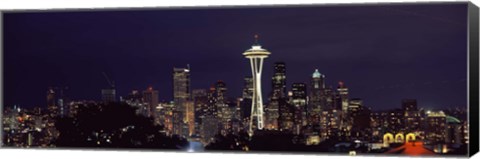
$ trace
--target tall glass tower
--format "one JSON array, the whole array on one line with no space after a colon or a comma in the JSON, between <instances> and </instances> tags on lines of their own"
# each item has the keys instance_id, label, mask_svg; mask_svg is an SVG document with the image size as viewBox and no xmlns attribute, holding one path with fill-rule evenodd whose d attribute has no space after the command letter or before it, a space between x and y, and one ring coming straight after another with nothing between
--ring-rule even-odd
<instances>
[{"instance_id":1,"label":"tall glass tower","mask_svg":"<svg viewBox=\"0 0 480 159\"><path fill-rule=\"evenodd\" d=\"M191 100L190 96L190 68L188 64L186 68L173 68L173 93L175 108L175 110L173 114L174 116L174 121L175 123L173 124L174 128L173 129L175 134L183 136L188 136L188 128L189 130L187 123L188 123L187 112L187 108L189 100Z\"/></svg>"},{"instance_id":2,"label":"tall glass tower","mask_svg":"<svg viewBox=\"0 0 480 159\"><path fill-rule=\"evenodd\" d=\"M257 124L256 127L258 129L263 129L264 125L263 116L263 106L261 86L261 76L263 64L263 60L268 57L271 53L265 49L264 50L258 42L258 35L255 35L255 42L250 49L244 52L243 55L250 60L251 68L252 69L253 87L252 106L250 118L249 129L249 136L253 135L254 120L256 119Z\"/></svg>"}]
</instances>

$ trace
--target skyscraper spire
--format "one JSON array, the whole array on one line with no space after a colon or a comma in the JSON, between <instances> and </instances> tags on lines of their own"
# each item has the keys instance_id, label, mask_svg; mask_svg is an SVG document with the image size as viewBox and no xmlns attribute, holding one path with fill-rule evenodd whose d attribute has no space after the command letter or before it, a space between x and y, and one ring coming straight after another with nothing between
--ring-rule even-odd
<instances>
[{"instance_id":1,"label":"skyscraper spire","mask_svg":"<svg viewBox=\"0 0 480 159\"><path fill-rule=\"evenodd\" d=\"M320 78L321 74L319 73L318 69L315 69L315 71L312 75L313 78Z\"/></svg>"},{"instance_id":2,"label":"skyscraper spire","mask_svg":"<svg viewBox=\"0 0 480 159\"><path fill-rule=\"evenodd\" d=\"M255 34L254 37L255 41L254 39L254 45L256 46L260 45L258 42L259 37L258 34Z\"/></svg>"}]
</instances>

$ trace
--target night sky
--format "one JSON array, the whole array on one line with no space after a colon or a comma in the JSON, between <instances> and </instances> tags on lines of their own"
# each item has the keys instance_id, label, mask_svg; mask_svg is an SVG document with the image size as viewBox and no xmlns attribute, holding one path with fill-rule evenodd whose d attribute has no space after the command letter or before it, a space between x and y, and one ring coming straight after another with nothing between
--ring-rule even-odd
<instances>
[{"instance_id":1,"label":"night sky","mask_svg":"<svg viewBox=\"0 0 480 159\"><path fill-rule=\"evenodd\" d=\"M172 67L185 67L190 63L192 88L208 88L219 79L227 83L229 97L240 97L244 76L251 75L249 61L241 54L254 43L254 34L259 34L261 45L272 53L265 61L262 77L264 100L270 91L274 62L281 61L286 62L288 90L293 82L309 82L312 74L316 68L326 76L327 84L336 88L338 80L344 81L349 90L351 98L363 98L365 105L375 110L400 108L402 98L416 98L420 107L429 108L466 107L467 95L467 3L449 4L383 5L357 6L332 6L274 7L270 6L244 8L134 9L67 11L17 12L5 13L3 18L4 62L4 101L6 106L19 105L23 107L46 106L46 90L50 86L69 86L67 95L74 100L88 99L101 100L101 88L109 87L101 72L106 72L117 85L117 96L126 96L133 88L142 90L151 85L159 91L160 100L172 100Z\"/></svg>"}]
</instances>

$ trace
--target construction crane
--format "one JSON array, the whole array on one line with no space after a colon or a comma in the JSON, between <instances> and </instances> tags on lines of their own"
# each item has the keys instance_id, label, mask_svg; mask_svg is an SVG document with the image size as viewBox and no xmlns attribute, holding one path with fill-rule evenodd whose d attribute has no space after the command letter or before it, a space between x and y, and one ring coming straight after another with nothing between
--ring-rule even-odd
<instances>
[{"instance_id":1,"label":"construction crane","mask_svg":"<svg viewBox=\"0 0 480 159\"><path fill-rule=\"evenodd\" d=\"M105 72L102 72L102 73L104 76L106 80L111 88L115 88L115 84L114 81L111 81Z\"/></svg>"},{"instance_id":2,"label":"construction crane","mask_svg":"<svg viewBox=\"0 0 480 159\"><path fill-rule=\"evenodd\" d=\"M105 72L102 72L102 73L104 76L110 87L111 88L102 89L102 100L105 102L115 102L116 96L115 86L114 81L111 81Z\"/></svg>"}]
</instances>

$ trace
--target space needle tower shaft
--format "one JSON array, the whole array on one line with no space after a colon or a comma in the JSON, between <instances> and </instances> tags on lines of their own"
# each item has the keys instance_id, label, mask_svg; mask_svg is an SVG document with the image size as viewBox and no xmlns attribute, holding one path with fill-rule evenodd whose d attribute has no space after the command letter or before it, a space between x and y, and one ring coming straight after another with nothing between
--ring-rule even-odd
<instances>
[{"instance_id":1,"label":"space needle tower shaft","mask_svg":"<svg viewBox=\"0 0 480 159\"><path fill-rule=\"evenodd\" d=\"M271 53L265 49L264 50L258 42L258 35L255 35L255 42L250 49L244 52L243 55L250 60L251 69L252 71L253 83L253 87L252 104L250 120L249 125L249 136L253 135L254 127L261 130L264 126L263 113L264 115L263 108L263 104L261 86L261 77L264 59L268 57ZM254 123L256 119L256 125Z\"/></svg>"}]
</instances>

